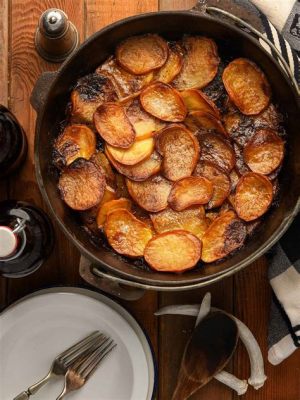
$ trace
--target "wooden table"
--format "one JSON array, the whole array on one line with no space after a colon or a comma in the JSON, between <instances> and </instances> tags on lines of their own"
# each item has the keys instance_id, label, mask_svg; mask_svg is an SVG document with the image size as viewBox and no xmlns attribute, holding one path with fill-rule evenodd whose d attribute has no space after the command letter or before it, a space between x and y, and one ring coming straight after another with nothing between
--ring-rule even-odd
<instances>
[{"instance_id":1,"label":"wooden table","mask_svg":"<svg viewBox=\"0 0 300 400\"><path fill-rule=\"evenodd\" d=\"M0 199L11 198L29 201L44 207L41 195L35 179L33 150L35 118L35 113L29 103L29 97L36 80L43 71L58 69L58 65L47 63L37 55L33 43L35 30L40 14L48 8L55 7L63 9L78 29L81 41L109 23L131 15L150 11L191 8L195 0L18 0L0 0L0 103L8 106L17 117L27 133L29 148L28 158L22 169L8 181L0 183ZM157 318L152 314L161 306L177 303L199 303L207 290L211 291L214 305L233 313L251 328L263 350L268 379L263 389L256 392L250 387L243 399L268 400L300 400L300 351L295 353L279 366L273 367L267 361L267 334L269 307L271 293L267 278L267 266L265 258L261 258L247 269L208 288L183 293L161 293L149 292L140 301L129 303L123 302L148 332L155 350L159 367L159 380L158 399L163 400L170 400L175 383L182 352L194 322L193 318L169 316ZM56 245L52 255L39 271L28 277L16 280L0 279L0 306L2 307L33 291L50 285L65 284L72 285L83 284L78 273L79 253L55 225L56 237ZM213 381L191 398L201 400L227 400L238 398L233 392L216 381ZM241 378L249 377L249 362L244 348L240 344L228 369Z\"/></svg>"}]
</instances>

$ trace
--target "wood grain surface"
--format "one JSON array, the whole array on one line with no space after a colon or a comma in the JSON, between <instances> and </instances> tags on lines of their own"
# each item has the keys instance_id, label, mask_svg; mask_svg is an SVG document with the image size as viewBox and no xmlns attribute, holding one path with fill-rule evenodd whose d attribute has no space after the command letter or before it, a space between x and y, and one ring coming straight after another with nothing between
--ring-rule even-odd
<instances>
[{"instance_id":1,"label":"wood grain surface","mask_svg":"<svg viewBox=\"0 0 300 400\"><path fill-rule=\"evenodd\" d=\"M78 29L81 40L110 23L122 18L141 13L159 10L190 9L196 0L14 0L0 0L0 103L9 106L21 123L27 135L29 146L29 151L26 163L9 181L0 183L0 200L9 197L32 202L47 209L43 203L35 178L33 151L35 119L35 112L30 105L29 97L36 80L43 71L58 69L59 65L47 63L38 56L34 47L34 34L40 14L49 7L57 7L63 9ZM296 353L276 368L267 363L267 333L269 306L271 294L267 278L267 259L262 258L247 269L223 281L204 289L178 293L161 293L149 292L141 300L133 302L122 302L135 316L147 332L154 346L159 366L159 386L157 396L158 400L170 400L176 381L183 349L195 322L194 318L189 317L167 316L157 318L153 315L157 308L165 305L176 304L200 303L203 296L208 290L212 293L213 305L234 313L251 328L263 350L268 379L263 389L256 391L250 388L243 398L249 400L300 400L300 352ZM56 243L54 252L41 269L31 276L17 280L0 278L0 308L34 290L51 285L71 285L84 284L78 273L79 254L72 244L68 241L55 224ZM213 380L190 399L197 400L236 400L238 396L218 382ZM243 379L249 377L249 362L245 349L239 345L232 362L227 369Z\"/></svg>"}]
</instances>

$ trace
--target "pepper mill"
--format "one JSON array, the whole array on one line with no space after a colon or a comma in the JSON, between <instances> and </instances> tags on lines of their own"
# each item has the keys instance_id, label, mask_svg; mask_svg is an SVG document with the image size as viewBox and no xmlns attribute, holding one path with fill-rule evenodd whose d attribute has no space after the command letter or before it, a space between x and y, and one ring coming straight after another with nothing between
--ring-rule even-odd
<instances>
[{"instance_id":1,"label":"pepper mill","mask_svg":"<svg viewBox=\"0 0 300 400\"><path fill-rule=\"evenodd\" d=\"M66 13L59 9L50 8L43 13L40 18L35 37L35 45L38 52L41 57L50 62L59 63L65 60L77 47L79 43L79 36L76 27L70 22Z\"/></svg>"}]
</instances>

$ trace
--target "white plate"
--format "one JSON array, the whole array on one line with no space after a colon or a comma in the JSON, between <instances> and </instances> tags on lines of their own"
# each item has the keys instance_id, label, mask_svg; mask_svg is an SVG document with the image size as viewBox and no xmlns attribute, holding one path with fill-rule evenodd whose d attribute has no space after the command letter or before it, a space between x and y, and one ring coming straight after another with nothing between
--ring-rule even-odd
<instances>
[{"instance_id":1,"label":"white plate","mask_svg":"<svg viewBox=\"0 0 300 400\"><path fill-rule=\"evenodd\" d=\"M155 383L155 374L153 357L148 341L140 327L132 316L122 307L110 299L98 293L83 289L54 288L37 292L5 310L0 317L0 400L11 400L20 392L26 389L46 374L52 361L60 352L92 331L99 330L109 335L117 343L117 347L103 362L85 386L80 390L69 395L69 400L150 400L153 394ZM63 378L49 383L34 396L35 400L52 400L56 398L63 386Z\"/></svg>"}]
</instances>

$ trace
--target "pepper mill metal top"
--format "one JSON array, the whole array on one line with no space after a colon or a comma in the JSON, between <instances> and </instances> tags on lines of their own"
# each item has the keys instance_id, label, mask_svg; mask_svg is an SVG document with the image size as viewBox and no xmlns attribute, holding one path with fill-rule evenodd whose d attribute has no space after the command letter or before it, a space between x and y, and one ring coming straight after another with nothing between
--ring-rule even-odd
<instances>
[{"instance_id":1,"label":"pepper mill metal top","mask_svg":"<svg viewBox=\"0 0 300 400\"><path fill-rule=\"evenodd\" d=\"M50 62L62 62L75 50L79 43L79 36L76 27L68 20L68 16L62 10L53 8L45 11L40 18L35 37L35 46L40 56Z\"/></svg>"}]
</instances>

